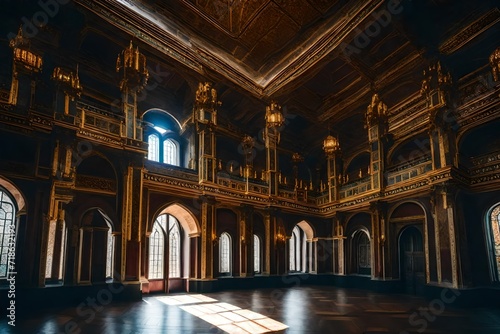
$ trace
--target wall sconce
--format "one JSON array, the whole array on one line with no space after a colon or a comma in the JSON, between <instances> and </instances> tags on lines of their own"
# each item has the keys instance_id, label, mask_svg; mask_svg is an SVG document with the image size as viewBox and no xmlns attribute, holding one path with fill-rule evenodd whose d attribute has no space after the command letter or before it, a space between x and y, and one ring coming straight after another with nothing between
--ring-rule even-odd
<instances>
[{"instance_id":1,"label":"wall sconce","mask_svg":"<svg viewBox=\"0 0 500 334\"><path fill-rule=\"evenodd\" d=\"M280 226L278 226L278 230L276 236L276 242L280 242L281 243L285 242L286 238L284 234L283 228Z\"/></svg>"},{"instance_id":2,"label":"wall sconce","mask_svg":"<svg viewBox=\"0 0 500 334\"><path fill-rule=\"evenodd\" d=\"M212 233L212 243L215 245L218 243L219 239L215 233Z\"/></svg>"}]
</instances>

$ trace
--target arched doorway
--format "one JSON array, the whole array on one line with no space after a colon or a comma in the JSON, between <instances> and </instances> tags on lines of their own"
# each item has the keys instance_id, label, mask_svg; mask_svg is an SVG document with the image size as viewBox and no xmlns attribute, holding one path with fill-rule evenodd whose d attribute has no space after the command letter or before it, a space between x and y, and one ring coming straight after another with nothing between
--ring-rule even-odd
<instances>
[{"instance_id":1,"label":"arched doorway","mask_svg":"<svg viewBox=\"0 0 500 334\"><path fill-rule=\"evenodd\" d=\"M486 223L486 244L488 249L490 274L490 277L493 282L498 282L500 279L500 203L491 208L488 212Z\"/></svg>"},{"instance_id":2,"label":"arched doorway","mask_svg":"<svg viewBox=\"0 0 500 334\"><path fill-rule=\"evenodd\" d=\"M420 294L422 291L425 284L425 265L423 247L423 239L421 231L416 226L411 226L402 230L399 238L400 268L400 276L404 289L405 293L414 294Z\"/></svg>"},{"instance_id":3,"label":"arched doorway","mask_svg":"<svg viewBox=\"0 0 500 334\"><path fill-rule=\"evenodd\" d=\"M360 229L355 232L352 237L352 242L351 244L352 248L351 252L352 256L352 267L355 274L371 276L371 256L370 237L367 231L363 229Z\"/></svg>"},{"instance_id":4,"label":"arched doorway","mask_svg":"<svg viewBox=\"0 0 500 334\"><path fill-rule=\"evenodd\" d=\"M98 208L94 208L85 212L81 220L79 239L80 237L78 276L78 284L92 284L101 283L113 278L114 265L113 261L114 253L114 244L112 235L113 225L107 214L102 210Z\"/></svg>"},{"instance_id":5,"label":"arched doorway","mask_svg":"<svg viewBox=\"0 0 500 334\"><path fill-rule=\"evenodd\" d=\"M289 272L312 272L316 271L316 256L315 254L316 250L313 246L314 231L307 221L300 221L293 229L289 241L288 249L289 259Z\"/></svg>"}]
</instances>

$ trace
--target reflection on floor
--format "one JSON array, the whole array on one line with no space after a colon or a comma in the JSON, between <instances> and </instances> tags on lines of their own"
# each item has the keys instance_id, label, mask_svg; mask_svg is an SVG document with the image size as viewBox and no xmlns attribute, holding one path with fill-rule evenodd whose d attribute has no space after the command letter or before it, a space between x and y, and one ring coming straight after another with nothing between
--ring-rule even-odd
<instances>
[{"instance_id":1,"label":"reflection on floor","mask_svg":"<svg viewBox=\"0 0 500 334\"><path fill-rule=\"evenodd\" d=\"M180 308L189 313L200 318L230 334L266 333L280 331L289 327L277 321L271 319L261 314L226 303L213 303L218 300L202 295L182 295L180 296L169 296L159 297L156 299L169 305L183 305L196 303L196 305L182 306Z\"/></svg>"},{"instance_id":2,"label":"reflection on floor","mask_svg":"<svg viewBox=\"0 0 500 334\"><path fill-rule=\"evenodd\" d=\"M451 291L440 299L431 301L405 295L387 295L360 290L329 287L296 287L287 289L266 289L197 294L145 295L142 301L134 303L113 303L103 306L97 301L93 304L88 302L97 296L90 296L78 307L43 310L25 319L17 318L15 332L9 327L4 319L0 319L0 333L124 333L169 333L226 333L246 332L255 333L264 330L278 330L282 333L333 333L337 334L352 333L389 333L393 334L440 333L474 333L487 334L500 333L500 309L462 309L455 307L453 301L461 297L453 295ZM276 326L289 326L285 330Z\"/></svg>"}]
</instances>

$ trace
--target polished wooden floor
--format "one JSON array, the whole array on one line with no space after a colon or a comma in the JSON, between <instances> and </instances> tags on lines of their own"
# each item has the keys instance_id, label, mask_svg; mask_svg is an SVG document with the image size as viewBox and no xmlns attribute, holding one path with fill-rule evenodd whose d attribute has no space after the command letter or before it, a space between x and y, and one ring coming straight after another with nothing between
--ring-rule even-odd
<instances>
[{"instance_id":1,"label":"polished wooden floor","mask_svg":"<svg viewBox=\"0 0 500 334\"><path fill-rule=\"evenodd\" d=\"M360 290L329 287L296 287L287 289L266 289L197 294L145 295L141 302L127 303L113 303L103 306L96 302L92 307L92 298L79 308L52 309L39 312L24 319L17 319L15 331L2 320L0 324L0 332L5 333L126 333L252 333L265 332L266 321L255 320L249 321L243 326L239 315L231 313L229 318L234 319L235 323L217 327L218 319L228 319L216 314L218 305L243 315L247 313L253 314L248 319L261 319L270 318L271 325L283 324L289 327L277 332L288 333L395 333L399 334L416 333L500 333L500 309L468 309L453 307L453 294L446 295L440 300L427 300L406 295L387 295ZM101 302L107 303L105 297L101 296ZM260 326L255 323L265 324Z\"/></svg>"}]
</instances>

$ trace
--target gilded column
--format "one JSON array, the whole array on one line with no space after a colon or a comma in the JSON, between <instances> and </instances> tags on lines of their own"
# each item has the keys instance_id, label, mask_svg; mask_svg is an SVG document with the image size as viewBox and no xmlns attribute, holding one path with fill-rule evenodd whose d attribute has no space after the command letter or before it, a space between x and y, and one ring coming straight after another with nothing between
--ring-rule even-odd
<instances>
[{"instance_id":1,"label":"gilded column","mask_svg":"<svg viewBox=\"0 0 500 334\"><path fill-rule=\"evenodd\" d=\"M380 100L379 96L375 93L372 97L372 100L370 104L367 108L366 117L366 126L368 130L368 137L370 149L370 163L369 174L371 174L371 189L380 189L384 187L384 183L385 139L388 129L387 117L388 115L388 109L386 104Z\"/></svg>"},{"instance_id":2,"label":"gilded column","mask_svg":"<svg viewBox=\"0 0 500 334\"><path fill-rule=\"evenodd\" d=\"M142 193L142 189L143 169L137 167L129 166L124 176L123 187L122 212L122 233L121 254L122 254L120 275L122 280L133 281L139 280L140 276L141 246L142 237L141 234L141 229Z\"/></svg>"},{"instance_id":3,"label":"gilded column","mask_svg":"<svg viewBox=\"0 0 500 334\"><path fill-rule=\"evenodd\" d=\"M266 153L267 181L268 181L269 189L268 196L278 196L278 183L279 185L278 174L279 169L278 164L277 146L280 140L280 128L284 123L284 118L281 110L281 106L274 101L271 101L270 105L266 107L266 112L265 116L266 126L264 134L265 139Z\"/></svg>"},{"instance_id":4,"label":"gilded column","mask_svg":"<svg viewBox=\"0 0 500 334\"><path fill-rule=\"evenodd\" d=\"M325 139L323 143L323 149L325 153L327 160L327 176L328 196L329 202L336 201L340 199L339 195L340 185L341 160L341 151L339 142L336 138L329 134Z\"/></svg>"},{"instance_id":5,"label":"gilded column","mask_svg":"<svg viewBox=\"0 0 500 334\"><path fill-rule=\"evenodd\" d=\"M217 125L217 109L222 103L217 100L217 93L216 89L212 87L212 84L207 82L203 83L200 82L196 95L193 111L193 122L195 122L197 133L198 131L199 159L198 171L200 183L209 182L213 183L216 182L216 146L215 129Z\"/></svg>"},{"instance_id":6,"label":"gilded column","mask_svg":"<svg viewBox=\"0 0 500 334\"><path fill-rule=\"evenodd\" d=\"M30 40L23 36L22 27L20 27L17 36L8 42L13 51L13 64L12 81L9 99L9 103L17 106L21 108L23 112L27 112L34 104L37 79L42 70L42 56L31 49Z\"/></svg>"},{"instance_id":7,"label":"gilded column","mask_svg":"<svg viewBox=\"0 0 500 334\"><path fill-rule=\"evenodd\" d=\"M81 95L83 89L80 83L77 66L76 72L59 67L55 67L53 71L52 78L56 83L55 102L55 113L76 116L76 101Z\"/></svg>"},{"instance_id":8,"label":"gilded column","mask_svg":"<svg viewBox=\"0 0 500 334\"><path fill-rule=\"evenodd\" d=\"M438 284L455 288L461 288L468 285L469 265L466 236L463 218L457 215L457 208L455 206L458 188L453 184L447 182L433 187L432 205L434 220L434 226L436 243L437 271Z\"/></svg>"},{"instance_id":9,"label":"gilded column","mask_svg":"<svg viewBox=\"0 0 500 334\"><path fill-rule=\"evenodd\" d=\"M241 205L241 216L242 218L240 224L241 246L241 260L240 264L241 266L240 275L244 277L254 276L254 258L253 225L253 207L248 205Z\"/></svg>"},{"instance_id":10,"label":"gilded column","mask_svg":"<svg viewBox=\"0 0 500 334\"><path fill-rule=\"evenodd\" d=\"M209 280L214 278L214 257L213 259L214 247L217 243L216 224L216 220L215 199L210 196L200 196L201 212L200 211L201 218L201 280Z\"/></svg>"},{"instance_id":11,"label":"gilded column","mask_svg":"<svg viewBox=\"0 0 500 334\"><path fill-rule=\"evenodd\" d=\"M342 214L337 212L333 218L333 229L334 227L333 242L334 262L333 267L334 273L340 275L345 275L345 265L344 246L344 242L346 238L344 235L344 230L343 225L344 217Z\"/></svg>"},{"instance_id":12,"label":"gilded column","mask_svg":"<svg viewBox=\"0 0 500 334\"><path fill-rule=\"evenodd\" d=\"M427 99L427 110L429 117L429 132L433 169L437 169L449 166L453 166L457 167L458 163L456 138L455 134L456 126L456 120L449 108L451 95L451 89L452 81L450 73L444 70L439 62L430 66L427 71L424 71L424 78L422 82L421 94Z\"/></svg>"},{"instance_id":13,"label":"gilded column","mask_svg":"<svg viewBox=\"0 0 500 334\"><path fill-rule=\"evenodd\" d=\"M124 116L124 129L122 133L125 137L136 140L143 140L142 135L142 123L138 120L137 109L137 96L147 84L149 73L146 67L146 57L139 51L138 47L134 48L131 40L129 47L125 49L118 55L116 63L116 70L120 75L121 79L120 84L120 88L122 95L122 108Z\"/></svg>"},{"instance_id":14,"label":"gilded column","mask_svg":"<svg viewBox=\"0 0 500 334\"><path fill-rule=\"evenodd\" d=\"M387 262L385 257L387 256L385 249L386 233L386 228L385 224L386 218L386 205L382 202L372 202L370 206L372 222L371 249L372 278L385 278L386 269L385 267Z\"/></svg>"}]
</instances>

